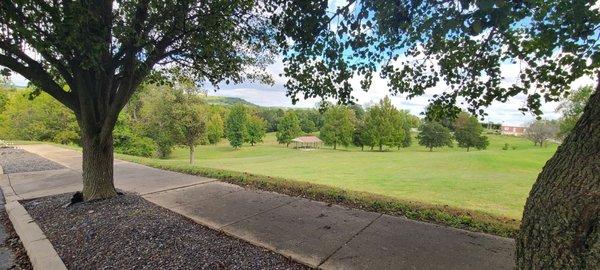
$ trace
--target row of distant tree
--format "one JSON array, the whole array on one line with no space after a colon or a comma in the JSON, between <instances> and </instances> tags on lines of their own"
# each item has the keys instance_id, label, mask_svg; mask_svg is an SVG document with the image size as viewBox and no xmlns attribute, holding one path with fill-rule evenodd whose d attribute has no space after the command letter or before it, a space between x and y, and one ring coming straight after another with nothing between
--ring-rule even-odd
<instances>
[{"instance_id":1,"label":"row of distant tree","mask_svg":"<svg viewBox=\"0 0 600 270\"><path fill-rule=\"evenodd\" d=\"M562 115L559 119L555 120L541 119L533 121L528 125L524 135L536 145L542 147L550 140L562 141L574 128L576 123L579 119L594 89L591 85L587 86L582 86L571 93L568 98L560 103L557 109Z\"/></svg>"},{"instance_id":2,"label":"row of distant tree","mask_svg":"<svg viewBox=\"0 0 600 270\"><path fill-rule=\"evenodd\" d=\"M333 147L354 145L363 148L377 149L409 147L412 142L411 130L418 127L418 143L432 150L437 147L452 146L454 140L468 151L472 148L485 149L489 143L486 137L481 135L484 128L477 118L461 111L456 119L444 119L436 121L424 121L404 110L400 110L393 106L389 98L385 97L376 104L364 108L359 105L335 105L326 101L311 109L264 108L240 105L228 106L206 104L193 82L182 79L175 83L162 85L146 84L132 98L119 118L113 134L115 151L140 156L168 157L176 145L183 145L189 148L192 163L196 146L203 144L216 144L225 137L233 148L239 148L245 143L252 145L262 142L266 132L276 132L277 141L287 146L295 137L319 131L319 137L327 144ZM74 115L48 95L43 94L28 102L33 91L9 91L5 89L0 94L0 137L7 139L50 141L65 144L79 144L80 132ZM558 109L564 114L559 120L538 120L530 124L525 135L537 145L541 146L549 139L562 139L568 134L581 114L593 89L590 85L576 90Z\"/></svg>"}]
</instances>

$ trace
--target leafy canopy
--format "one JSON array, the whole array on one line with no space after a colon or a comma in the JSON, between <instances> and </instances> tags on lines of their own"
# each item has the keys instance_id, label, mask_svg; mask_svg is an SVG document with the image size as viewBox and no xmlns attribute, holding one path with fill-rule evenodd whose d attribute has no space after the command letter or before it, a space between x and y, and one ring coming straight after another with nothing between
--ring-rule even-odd
<instances>
[{"instance_id":1,"label":"leafy canopy","mask_svg":"<svg viewBox=\"0 0 600 270\"><path fill-rule=\"evenodd\" d=\"M248 116L247 125L247 136L245 141L251 144L252 146L257 143L262 142L264 137L266 134L266 121L261 118L258 115L252 114Z\"/></svg>"},{"instance_id":2,"label":"leafy canopy","mask_svg":"<svg viewBox=\"0 0 600 270\"><path fill-rule=\"evenodd\" d=\"M464 112L461 112L455 121L454 128L455 126L455 131L454 135L459 147L467 149L468 152L471 147L474 147L480 150L486 149L489 144L488 137L481 135L483 131L483 126L479 122L477 118Z\"/></svg>"},{"instance_id":3,"label":"leafy canopy","mask_svg":"<svg viewBox=\"0 0 600 270\"><path fill-rule=\"evenodd\" d=\"M331 145L336 149L338 145L348 146L352 142L355 123L356 121L354 111L345 106L339 105L330 107L324 112L323 119L323 126L320 132L320 137L326 144Z\"/></svg>"},{"instance_id":4,"label":"leafy canopy","mask_svg":"<svg viewBox=\"0 0 600 270\"><path fill-rule=\"evenodd\" d=\"M417 137L420 145L427 147L431 151L436 148L447 146L452 147L452 136L449 129L437 122L430 121L422 124L419 128L419 133Z\"/></svg>"},{"instance_id":5,"label":"leafy canopy","mask_svg":"<svg viewBox=\"0 0 600 270\"><path fill-rule=\"evenodd\" d=\"M562 112L562 116L559 121L559 137L563 138L567 136L575 126L576 122L579 120L588 101L594 90L593 86L589 85L579 88L570 95L567 100L562 102L557 109L558 111Z\"/></svg>"},{"instance_id":6,"label":"leafy canopy","mask_svg":"<svg viewBox=\"0 0 600 270\"><path fill-rule=\"evenodd\" d=\"M208 118L206 126L206 132L207 138L209 143L215 145L220 141L224 134L224 125L223 120L219 113L211 111Z\"/></svg>"},{"instance_id":7,"label":"leafy canopy","mask_svg":"<svg viewBox=\"0 0 600 270\"><path fill-rule=\"evenodd\" d=\"M344 102L352 102L354 86L349 81L360 80L360 89L368 90L376 76L386 79L393 94L406 94L408 98L421 95L434 86L446 87L445 92L434 96L432 114L441 111L456 115L455 103L462 98L472 113L486 114L481 108L489 105L494 101L504 102L510 97L520 94L527 94L527 103L521 110L541 114L541 101L554 101L568 93L570 83L584 75L589 74L600 66L600 44L597 37L600 32L600 12L593 6L595 1L573 1L569 0L531 1L462 0L458 1L414 0L389 1L385 0L351 0L331 11L326 0L316 1L287 1L287 8L275 18L283 26L278 41L284 49L285 73L290 79L286 85L293 100L303 97L332 97ZM519 69L518 75L507 84L502 83L501 65L512 63Z\"/></svg>"},{"instance_id":8,"label":"leafy canopy","mask_svg":"<svg viewBox=\"0 0 600 270\"><path fill-rule=\"evenodd\" d=\"M247 137L247 120L248 122L246 109L242 104L237 104L232 107L227 117L225 129L226 135L229 142L232 147L236 148L240 148Z\"/></svg>"},{"instance_id":9,"label":"leafy canopy","mask_svg":"<svg viewBox=\"0 0 600 270\"><path fill-rule=\"evenodd\" d=\"M410 136L408 118L408 117L405 113L400 111L392 105L391 100L386 96L376 105L373 106L368 109L365 115L362 140L365 145L378 146L381 151L383 146L397 147L401 147L409 142L410 138L405 138Z\"/></svg>"},{"instance_id":10,"label":"leafy canopy","mask_svg":"<svg viewBox=\"0 0 600 270\"><path fill-rule=\"evenodd\" d=\"M99 136L101 142L107 142L117 120L117 116L139 85L146 80L150 82L163 82L169 79L160 72L168 68L176 68L197 81L216 85L222 82L240 82L246 79L270 81L263 68L269 63L274 50L272 25L269 16L275 7L271 1L235 0L200 1L196 0L88 1L0 1L0 65L25 77L34 85L57 99L76 114L84 133L93 137Z\"/></svg>"},{"instance_id":11,"label":"leafy canopy","mask_svg":"<svg viewBox=\"0 0 600 270\"><path fill-rule=\"evenodd\" d=\"M291 110L287 110L284 115L278 122L276 136L278 143L282 144L286 144L287 147L295 137L299 136L302 132L300 125L300 121L297 114Z\"/></svg>"}]
</instances>

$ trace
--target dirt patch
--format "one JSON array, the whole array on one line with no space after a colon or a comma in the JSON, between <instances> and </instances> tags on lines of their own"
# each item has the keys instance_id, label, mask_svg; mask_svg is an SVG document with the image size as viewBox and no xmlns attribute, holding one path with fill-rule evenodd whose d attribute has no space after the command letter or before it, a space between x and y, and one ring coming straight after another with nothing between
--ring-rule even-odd
<instances>
[{"instance_id":1,"label":"dirt patch","mask_svg":"<svg viewBox=\"0 0 600 270\"><path fill-rule=\"evenodd\" d=\"M68 268L73 269L189 269L306 269L303 265L294 262L280 255L202 226L178 214L155 205L136 195L126 194L112 199L63 207L71 199L71 193L22 202L26 209L41 227Z\"/></svg>"}]
</instances>

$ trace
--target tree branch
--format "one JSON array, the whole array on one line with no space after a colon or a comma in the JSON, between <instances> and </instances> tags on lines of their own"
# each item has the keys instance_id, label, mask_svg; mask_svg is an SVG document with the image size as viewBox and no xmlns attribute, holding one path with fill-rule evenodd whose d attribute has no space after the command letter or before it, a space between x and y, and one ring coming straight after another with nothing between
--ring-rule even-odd
<instances>
[{"instance_id":1,"label":"tree branch","mask_svg":"<svg viewBox=\"0 0 600 270\"><path fill-rule=\"evenodd\" d=\"M72 94L63 90L43 68L38 62L30 63L26 66L15 59L6 55L0 54L0 65L8 68L20 74L49 94L70 109L79 114L79 107Z\"/></svg>"}]
</instances>

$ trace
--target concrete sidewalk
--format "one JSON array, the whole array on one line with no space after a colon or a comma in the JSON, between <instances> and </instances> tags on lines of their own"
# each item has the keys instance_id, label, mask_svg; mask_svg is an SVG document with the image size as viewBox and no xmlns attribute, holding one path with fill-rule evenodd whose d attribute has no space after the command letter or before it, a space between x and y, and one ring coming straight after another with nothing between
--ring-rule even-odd
<instances>
[{"instance_id":1,"label":"concrete sidewalk","mask_svg":"<svg viewBox=\"0 0 600 270\"><path fill-rule=\"evenodd\" d=\"M514 269L513 254L515 242L511 239L477 233L370 212L269 192L247 189L212 179L156 169L141 165L117 160L115 164L115 184L119 189L140 194L149 201L188 217L204 225L275 251L310 266L328 269ZM58 170L9 174L10 183L16 194L25 199L81 190L81 153L49 145L27 145L20 148L57 162L67 168Z\"/></svg>"}]
</instances>

